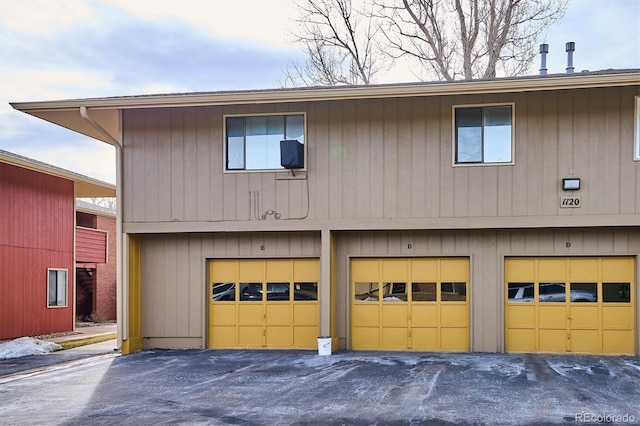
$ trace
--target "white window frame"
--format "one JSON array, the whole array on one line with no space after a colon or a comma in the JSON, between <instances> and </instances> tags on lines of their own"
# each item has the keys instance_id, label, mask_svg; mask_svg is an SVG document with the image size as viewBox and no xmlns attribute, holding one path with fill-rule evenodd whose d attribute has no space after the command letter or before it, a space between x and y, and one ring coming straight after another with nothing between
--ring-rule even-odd
<instances>
[{"instance_id":1,"label":"white window frame","mask_svg":"<svg viewBox=\"0 0 640 426\"><path fill-rule=\"evenodd\" d=\"M288 169L283 168L263 169L227 169L227 125L227 118L238 117L245 117L243 118L255 117L286 116L303 115L303 131L304 139L303 143L304 151L304 167L301 169L296 169L296 171L307 171L307 146L308 140L307 133L307 116L306 112L298 111L293 111L291 112L261 113L224 114L223 115L223 155L222 159L223 165L223 173L233 174L238 173L262 173L266 172L275 173L281 172L286 173L291 173Z\"/></svg>"},{"instance_id":2,"label":"white window frame","mask_svg":"<svg viewBox=\"0 0 640 426\"><path fill-rule=\"evenodd\" d=\"M634 161L640 161L640 96L635 96L634 100L635 105L634 124Z\"/></svg>"},{"instance_id":3,"label":"white window frame","mask_svg":"<svg viewBox=\"0 0 640 426\"><path fill-rule=\"evenodd\" d=\"M48 308L63 308L68 306L68 300L69 278L68 270L61 268L47 268L47 285L46 289L47 305ZM56 304L51 304L50 296L50 288L52 284L51 279L51 272L56 271ZM64 272L65 279L63 292L60 291L58 284L58 279L61 272ZM64 297L64 304L58 304L61 302L60 297L62 294Z\"/></svg>"},{"instance_id":4,"label":"white window frame","mask_svg":"<svg viewBox=\"0 0 640 426\"><path fill-rule=\"evenodd\" d=\"M516 154L515 149L515 102L500 102L496 103L464 104L458 104L452 105L452 113L451 117L452 125L452 167L466 167L509 166L515 165L515 158ZM457 145L456 128L456 109L495 107L501 107L504 106L511 106L511 145L510 149L511 157L511 161L507 162L456 162Z\"/></svg>"}]
</instances>

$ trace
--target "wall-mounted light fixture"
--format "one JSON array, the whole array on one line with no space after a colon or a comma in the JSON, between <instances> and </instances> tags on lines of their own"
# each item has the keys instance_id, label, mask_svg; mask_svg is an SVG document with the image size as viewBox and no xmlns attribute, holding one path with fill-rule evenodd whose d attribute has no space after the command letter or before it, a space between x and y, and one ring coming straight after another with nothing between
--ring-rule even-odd
<instances>
[{"instance_id":1,"label":"wall-mounted light fixture","mask_svg":"<svg viewBox=\"0 0 640 426\"><path fill-rule=\"evenodd\" d=\"M580 178L563 178L562 183L562 189L566 191L569 190L579 190L580 188Z\"/></svg>"}]
</instances>

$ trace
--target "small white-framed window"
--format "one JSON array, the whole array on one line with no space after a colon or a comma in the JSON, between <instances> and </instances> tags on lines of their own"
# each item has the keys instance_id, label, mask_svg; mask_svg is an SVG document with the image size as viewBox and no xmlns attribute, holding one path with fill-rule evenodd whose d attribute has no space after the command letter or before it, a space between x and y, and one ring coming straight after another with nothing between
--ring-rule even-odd
<instances>
[{"instance_id":1,"label":"small white-framed window","mask_svg":"<svg viewBox=\"0 0 640 426\"><path fill-rule=\"evenodd\" d=\"M281 164L281 146L280 142L284 140L297 141L304 150L305 140L306 117L304 113L289 113L285 114L261 115L224 115L225 143L225 171L237 171L282 170L286 169Z\"/></svg>"},{"instance_id":2,"label":"small white-framed window","mask_svg":"<svg viewBox=\"0 0 640 426\"><path fill-rule=\"evenodd\" d=\"M636 161L640 161L640 96L635 96L635 117L634 140L634 158Z\"/></svg>"},{"instance_id":3,"label":"small white-framed window","mask_svg":"<svg viewBox=\"0 0 640 426\"><path fill-rule=\"evenodd\" d=\"M68 287L67 273L67 269L48 269L48 307L63 307L67 306L67 285Z\"/></svg>"},{"instance_id":4,"label":"small white-framed window","mask_svg":"<svg viewBox=\"0 0 640 426\"><path fill-rule=\"evenodd\" d=\"M453 106L454 126L454 165L495 164L513 164L514 152L514 134L513 130L514 116L514 104L473 105Z\"/></svg>"}]
</instances>

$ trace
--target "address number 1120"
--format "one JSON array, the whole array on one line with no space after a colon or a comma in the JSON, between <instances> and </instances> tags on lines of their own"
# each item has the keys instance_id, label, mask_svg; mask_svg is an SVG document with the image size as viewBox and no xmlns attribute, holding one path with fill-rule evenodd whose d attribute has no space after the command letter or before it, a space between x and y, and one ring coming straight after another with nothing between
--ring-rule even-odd
<instances>
[{"instance_id":1,"label":"address number 1120","mask_svg":"<svg viewBox=\"0 0 640 426\"><path fill-rule=\"evenodd\" d=\"M563 208L579 208L581 205L581 201L580 197L561 197L560 202L560 207Z\"/></svg>"}]
</instances>

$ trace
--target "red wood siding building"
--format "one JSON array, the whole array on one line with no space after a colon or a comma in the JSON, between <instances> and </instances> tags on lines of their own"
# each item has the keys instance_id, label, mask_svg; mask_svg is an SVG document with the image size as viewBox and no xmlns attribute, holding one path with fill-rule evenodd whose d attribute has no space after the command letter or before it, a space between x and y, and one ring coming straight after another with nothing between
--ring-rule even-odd
<instances>
[{"instance_id":1,"label":"red wood siding building","mask_svg":"<svg viewBox=\"0 0 640 426\"><path fill-rule=\"evenodd\" d=\"M0 155L0 340L59 332L72 331L74 327L75 273L74 248L75 199L78 194L94 193L98 196L115 193L113 186L68 172L6 152L1 150ZM66 270L66 289L63 303L57 302L50 306L49 269ZM90 185L96 185L92 192ZM62 295L58 292L59 301Z\"/></svg>"}]
</instances>

